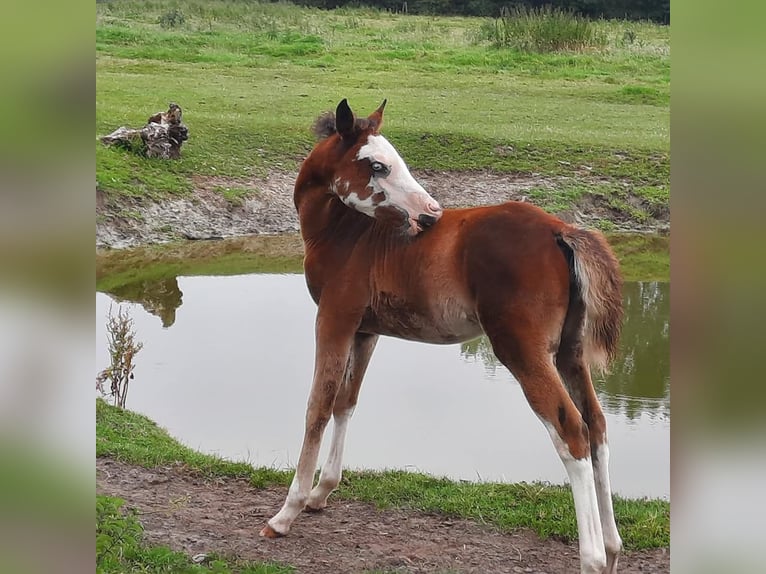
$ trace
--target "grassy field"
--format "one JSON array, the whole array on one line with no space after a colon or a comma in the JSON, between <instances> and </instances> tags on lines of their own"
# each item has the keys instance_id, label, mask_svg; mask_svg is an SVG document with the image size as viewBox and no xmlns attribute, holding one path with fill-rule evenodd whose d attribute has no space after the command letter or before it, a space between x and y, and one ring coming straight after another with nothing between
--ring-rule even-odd
<instances>
[{"instance_id":1,"label":"grassy field","mask_svg":"<svg viewBox=\"0 0 766 574\"><path fill-rule=\"evenodd\" d=\"M340 489L332 496L375 503L381 507L396 507L443 513L453 516L478 519L507 531L520 527L532 528L542 537L556 536L569 540L576 539L577 533L571 493L568 487L536 483L501 484L456 482L403 471L345 473ZM230 462L194 451L178 443L154 423L141 415L117 409L98 399L97 405L96 456L108 456L134 464L151 467L177 461L185 463L189 469L210 477L245 477L257 488L276 484L288 486L292 473L268 468L253 468L249 464ZM625 546L629 550L669 546L669 502L660 500L630 500L614 496L615 512Z\"/></svg>"},{"instance_id":2,"label":"grassy field","mask_svg":"<svg viewBox=\"0 0 766 574\"><path fill-rule=\"evenodd\" d=\"M180 4L167 0L117 1L96 4L97 135L103 135L122 125L141 127L148 116L173 101L181 105L191 134L179 162L148 160L96 143L97 183L109 198L132 196L154 198L191 192L195 175L224 177L232 183L274 170L294 170L314 142L309 127L316 116L346 96L357 113L367 114L388 97L385 132L413 168L453 170L488 170L585 177L601 182L595 192L604 194L616 188L603 182L627 181L629 193L667 204L669 192L669 115L670 83L669 28L648 23L596 22L605 45L576 52L533 53L494 47L481 30L487 19L397 15L366 9L322 11L288 5L194 0Z\"/></svg>"}]
</instances>

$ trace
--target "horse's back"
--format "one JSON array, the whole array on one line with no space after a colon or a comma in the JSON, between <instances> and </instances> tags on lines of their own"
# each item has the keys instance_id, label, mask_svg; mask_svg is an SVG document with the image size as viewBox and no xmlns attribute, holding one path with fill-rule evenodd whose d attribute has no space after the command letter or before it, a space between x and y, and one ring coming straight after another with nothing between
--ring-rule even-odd
<instances>
[{"instance_id":1,"label":"horse's back","mask_svg":"<svg viewBox=\"0 0 766 574\"><path fill-rule=\"evenodd\" d=\"M558 276L564 273L568 276L568 265L557 240L561 232L569 226L565 222L535 206L524 202L509 202L499 205L446 211L441 223L446 233L456 233L460 238L459 247L470 275L489 275L508 278L513 277L530 280L550 278L551 273Z\"/></svg>"},{"instance_id":2,"label":"horse's back","mask_svg":"<svg viewBox=\"0 0 766 574\"><path fill-rule=\"evenodd\" d=\"M557 217L530 203L519 201L510 201L495 205L454 209L448 209L444 211L444 220L439 224L443 227L475 227L490 228L492 232L505 236L512 235L557 232L568 225Z\"/></svg>"},{"instance_id":3,"label":"horse's back","mask_svg":"<svg viewBox=\"0 0 766 574\"><path fill-rule=\"evenodd\" d=\"M386 254L376 253L371 268L373 276L372 283L381 291L405 291L408 299L426 300L436 297L462 300L475 299L477 295L498 293L507 296L517 291L544 291L557 299L569 292L569 268L567 260L557 240L563 230L569 227L566 223L531 204L520 202L510 202L499 205L460 209L447 209L437 224L410 243L404 243L390 250L388 245L381 247ZM369 251L361 245L360 252L365 254Z\"/></svg>"}]
</instances>

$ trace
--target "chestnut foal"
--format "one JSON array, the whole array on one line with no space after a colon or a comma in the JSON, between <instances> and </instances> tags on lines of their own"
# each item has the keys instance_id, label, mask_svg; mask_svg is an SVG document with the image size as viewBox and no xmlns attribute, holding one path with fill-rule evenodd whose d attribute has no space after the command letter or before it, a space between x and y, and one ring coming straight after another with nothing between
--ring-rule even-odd
<instances>
[{"instance_id":1,"label":"chestnut foal","mask_svg":"<svg viewBox=\"0 0 766 574\"><path fill-rule=\"evenodd\" d=\"M367 118L356 118L344 98L334 112L319 117L313 129L321 139L304 162L295 184L294 197L305 247L305 275L310 293L317 305L315 373L306 412L305 434L296 472L283 507L260 532L265 537L284 536L304 508L321 510L340 481L345 435L369 361L380 335L439 344L454 344L486 333L499 360L511 371L520 384L529 403L548 431L568 474L574 498L582 573L615 573L622 544L614 518L609 477L605 418L591 382L590 366L605 367L616 352L622 317L620 272L615 258L602 234L573 227L527 203L514 202L488 207L443 210L415 179L394 147L380 132L385 102ZM322 435L332 414L334 426L331 448L317 485L312 487Z\"/></svg>"}]
</instances>

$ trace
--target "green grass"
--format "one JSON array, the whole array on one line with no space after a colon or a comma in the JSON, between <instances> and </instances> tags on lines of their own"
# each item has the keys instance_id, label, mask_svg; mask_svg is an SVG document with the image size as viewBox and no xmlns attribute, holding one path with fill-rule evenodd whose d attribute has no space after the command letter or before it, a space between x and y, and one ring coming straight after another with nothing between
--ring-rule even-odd
<instances>
[{"instance_id":1,"label":"green grass","mask_svg":"<svg viewBox=\"0 0 766 574\"><path fill-rule=\"evenodd\" d=\"M619 260L623 276L626 281L655 281L670 282L670 237L658 235L616 234L607 234L609 242Z\"/></svg>"},{"instance_id":2,"label":"green grass","mask_svg":"<svg viewBox=\"0 0 766 574\"><path fill-rule=\"evenodd\" d=\"M303 249L299 235L279 236L262 236L231 239L226 241L192 242L150 246L127 250L103 251L96 256L96 290L104 292L114 292L132 285L140 286L147 282L158 281L179 276L214 275L223 276L250 273L302 273Z\"/></svg>"},{"instance_id":3,"label":"green grass","mask_svg":"<svg viewBox=\"0 0 766 574\"><path fill-rule=\"evenodd\" d=\"M191 468L208 476L222 476L247 477L251 475L252 469L248 464L227 462L222 459L202 454L182 446L168 436L166 432L144 417L126 410L121 410L108 404L99 398L97 404L96 456L109 456L143 466L152 467L181 460Z\"/></svg>"},{"instance_id":4,"label":"green grass","mask_svg":"<svg viewBox=\"0 0 766 574\"><path fill-rule=\"evenodd\" d=\"M143 530L135 515L122 509L124 501L117 498L102 496L96 496L96 574L122 574L126 572L145 572L155 574L202 574L206 573L223 574L288 574L294 571L292 567L275 564L263 563L259 564L235 559L231 560L212 554L207 556L201 564L194 564L186 554L174 551L164 546L149 546L142 543Z\"/></svg>"},{"instance_id":5,"label":"green grass","mask_svg":"<svg viewBox=\"0 0 766 574\"><path fill-rule=\"evenodd\" d=\"M213 191L221 195L230 204L236 206L242 206L248 198L253 197L258 195L258 191L247 187L232 185L228 185L226 186L214 186Z\"/></svg>"},{"instance_id":6,"label":"green grass","mask_svg":"<svg viewBox=\"0 0 766 574\"><path fill-rule=\"evenodd\" d=\"M403 471L347 472L335 497L371 502L382 508L391 507L414 509L473 519L509 531L521 527L531 528L542 537L556 536L566 540L576 540L577 533L571 493L567 487L538 483L501 484L456 482ZM217 457L201 454L182 445L146 417L110 406L100 399L96 402L96 454L147 467L180 462L191 471L207 477L246 477L257 487L275 484L287 486L292 473L266 468L253 468L247 464L226 461ZM616 518L627 549L669 547L669 503L661 500L629 500L614 496Z\"/></svg>"},{"instance_id":7,"label":"green grass","mask_svg":"<svg viewBox=\"0 0 766 574\"><path fill-rule=\"evenodd\" d=\"M412 168L456 170L489 169L496 171L578 176L585 164L593 177L629 179L634 185L667 186L669 179L669 104L670 82L669 28L646 23L592 22L606 42L602 48L584 53L557 52L542 54L495 48L480 35L484 19L395 15L368 9L324 11L276 3L191 1L182 4L183 22L163 29L159 19L179 6L171 0L117 1L96 5L97 134L102 135L121 125L138 126L172 100L182 106L190 137L178 162L153 161L96 144L96 184L110 196L156 197L190 192L194 175L244 179L273 170L295 170L314 142L309 129L314 118L346 96L357 113L367 114L388 97L385 132Z\"/></svg>"},{"instance_id":8,"label":"green grass","mask_svg":"<svg viewBox=\"0 0 766 574\"><path fill-rule=\"evenodd\" d=\"M543 538L556 537L571 541L577 539L577 529L570 487L543 483L517 483L511 484L458 482L402 471L353 472L337 491L339 496L372 502L381 508L394 507L439 513L471 519L496 526L507 531L522 527L530 528ZM668 526L669 506L667 502L659 500L628 500L615 496L614 503L618 526L628 549L669 546Z\"/></svg>"}]
</instances>

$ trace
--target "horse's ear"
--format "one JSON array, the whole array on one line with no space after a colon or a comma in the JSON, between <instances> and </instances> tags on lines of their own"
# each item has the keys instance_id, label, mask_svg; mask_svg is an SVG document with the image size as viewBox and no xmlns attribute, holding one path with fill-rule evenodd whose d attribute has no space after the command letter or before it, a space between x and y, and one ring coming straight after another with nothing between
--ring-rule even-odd
<instances>
[{"instance_id":1,"label":"horse's ear","mask_svg":"<svg viewBox=\"0 0 766 574\"><path fill-rule=\"evenodd\" d=\"M344 98L338 105L336 109L336 129L342 138L349 138L353 136L354 132L355 119L353 113L348 104L346 99Z\"/></svg>"},{"instance_id":2,"label":"horse's ear","mask_svg":"<svg viewBox=\"0 0 766 574\"><path fill-rule=\"evenodd\" d=\"M381 129L383 122L383 112L387 102L387 99L384 99L382 103L368 118L374 126L374 132L377 133Z\"/></svg>"}]
</instances>

